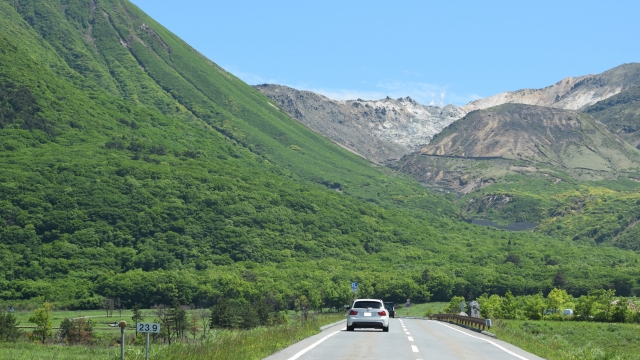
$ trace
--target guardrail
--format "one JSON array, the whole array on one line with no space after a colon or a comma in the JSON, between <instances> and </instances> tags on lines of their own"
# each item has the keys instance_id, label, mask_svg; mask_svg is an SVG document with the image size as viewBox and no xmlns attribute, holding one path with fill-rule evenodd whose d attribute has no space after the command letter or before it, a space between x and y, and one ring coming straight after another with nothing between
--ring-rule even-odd
<instances>
[{"instance_id":1,"label":"guardrail","mask_svg":"<svg viewBox=\"0 0 640 360\"><path fill-rule=\"evenodd\" d=\"M441 321L453 322L467 326L472 327L477 325L478 329L484 330L491 327L491 320L489 319L478 318L472 317L453 314L434 314L429 316L432 320L433 319Z\"/></svg>"}]
</instances>

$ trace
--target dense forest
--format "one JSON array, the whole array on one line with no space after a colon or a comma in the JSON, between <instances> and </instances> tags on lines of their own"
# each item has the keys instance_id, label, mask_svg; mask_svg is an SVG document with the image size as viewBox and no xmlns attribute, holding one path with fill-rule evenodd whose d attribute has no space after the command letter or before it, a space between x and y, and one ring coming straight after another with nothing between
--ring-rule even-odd
<instances>
[{"instance_id":1,"label":"dense forest","mask_svg":"<svg viewBox=\"0 0 640 360\"><path fill-rule=\"evenodd\" d=\"M124 0L1 0L0 9L0 209L0 302L22 306L53 300L58 308L80 309L99 308L104 298L119 299L124 307L179 303L209 306L227 297L252 302L269 295L291 308L303 294L313 307L339 307L351 299L350 281L360 282L359 296L374 296L400 302L408 297L417 302L432 300L447 301L454 295L472 298L485 294L534 294L560 287L577 297L595 289L613 289L623 296L640 294L638 253L589 241L575 241L557 225L545 233L511 232L466 224L451 197L434 194L408 177L374 165L338 147L280 112L267 98L204 57Z\"/></svg>"}]
</instances>

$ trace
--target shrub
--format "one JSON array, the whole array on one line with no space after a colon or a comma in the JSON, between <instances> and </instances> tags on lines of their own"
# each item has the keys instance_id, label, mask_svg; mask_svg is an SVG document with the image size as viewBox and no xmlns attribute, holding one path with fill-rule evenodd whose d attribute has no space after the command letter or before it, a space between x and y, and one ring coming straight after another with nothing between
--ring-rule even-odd
<instances>
[{"instance_id":1,"label":"shrub","mask_svg":"<svg viewBox=\"0 0 640 360\"><path fill-rule=\"evenodd\" d=\"M19 323L15 315L8 312L0 311L0 341L14 341L21 335L21 331L18 328Z\"/></svg>"}]
</instances>

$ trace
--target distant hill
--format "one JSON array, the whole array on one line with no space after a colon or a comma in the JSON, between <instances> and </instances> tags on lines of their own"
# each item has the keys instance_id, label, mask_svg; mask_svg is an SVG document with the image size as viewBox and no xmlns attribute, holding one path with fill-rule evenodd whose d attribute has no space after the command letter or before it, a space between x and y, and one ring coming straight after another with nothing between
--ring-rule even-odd
<instances>
[{"instance_id":1,"label":"distant hill","mask_svg":"<svg viewBox=\"0 0 640 360\"><path fill-rule=\"evenodd\" d=\"M431 143L420 150L421 155L447 156L469 158L500 158L526 161L532 163L546 163L552 166L571 169L578 168L601 171L619 170L637 166L640 156L639 152L614 135L587 115L583 115L574 111L519 104L505 104L500 106L473 112L449 126L435 137Z\"/></svg>"},{"instance_id":2,"label":"distant hill","mask_svg":"<svg viewBox=\"0 0 640 360\"><path fill-rule=\"evenodd\" d=\"M459 192L466 194L497 182L504 181L504 177L509 174L524 173L539 176L551 176L557 179L569 176L575 179L592 180L615 178L618 171L635 170L640 165L640 152L616 135L608 131L607 127L593 119L590 115L569 110L519 104L505 104L492 108L474 111L450 125L434 137L431 143L415 153L402 158L393 167L410 175L427 185Z\"/></svg>"},{"instance_id":3,"label":"distant hill","mask_svg":"<svg viewBox=\"0 0 640 360\"><path fill-rule=\"evenodd\" d=\"M525 89L512 92L505 92L471 102L461 108L465 111L469 112L508 103L527 104L573 110L577 110L594 104L617 94L629 88L640 84L640 63L631 63L618 66L600 74L566 78L548 87L541 89Z\"/></svg>"},{"instance_id":4,"label":"distant hill","mask_svg":"<svg viewBox=\"0 0 640 360\"><path fill-rule=\"evenodd\" d=\"M636 147L640 146L640 84L629 88L613 96L586 108L584 111L606 125L611 131L617 134Z\"/></svg>"},{"instance_id":5,"label":"distant hill","mask_svg":"<svg viewBox=\"0 0 640 360\"><path fill-rule=\"evenodd\" d=\"M278 104L286 113L315 131L326 136L341 145L377 163L389 163L426 145L434 135L452 122L464 116L465 112L453 105L442 107L423 105L408 97L396 99L387 98L375 101L356 99L358 100L337 101L309 91L302 91L283 86L263 84L254 87Z\"/></svg>"}]
</instances>

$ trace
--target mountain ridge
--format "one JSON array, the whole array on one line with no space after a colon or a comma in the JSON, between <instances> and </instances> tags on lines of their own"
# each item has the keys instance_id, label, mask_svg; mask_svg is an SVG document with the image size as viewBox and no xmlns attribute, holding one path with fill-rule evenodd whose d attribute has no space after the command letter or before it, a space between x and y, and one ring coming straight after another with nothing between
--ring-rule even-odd
<instances>
[{"instance_id":1,"label":"mountain ridge","mask_svg":"<svg viewBox=\"0 0 640 360\"><path fill-rule=\"evenodd\" d=\"M307 91L301 91L285 86L264 84L253 86L274 101L290 116L315 131L377 163L390 163L428 143L434 134L465 114L459 108L453 105L442 107L421 105L409 97L395 99L387 98L379 100L332 100L322 95Z\"/></svg>"},{"instance_id":2,"label":"mountain ridge","mask_svg":"<svg viewBox=\"0 0 640 360\"><path fill-rule=\"evenodd\" d=\"M541 89L523 89L512 92L504 92L486 98L473 101L462 107L467 112L484 109L507 103L514 103L543 106L572 110L579 110L615 95L630 87L640 84L640 63L628 63L616 67L599 74L565 78L554 84Z\"/></svg>"}]
</instances>

